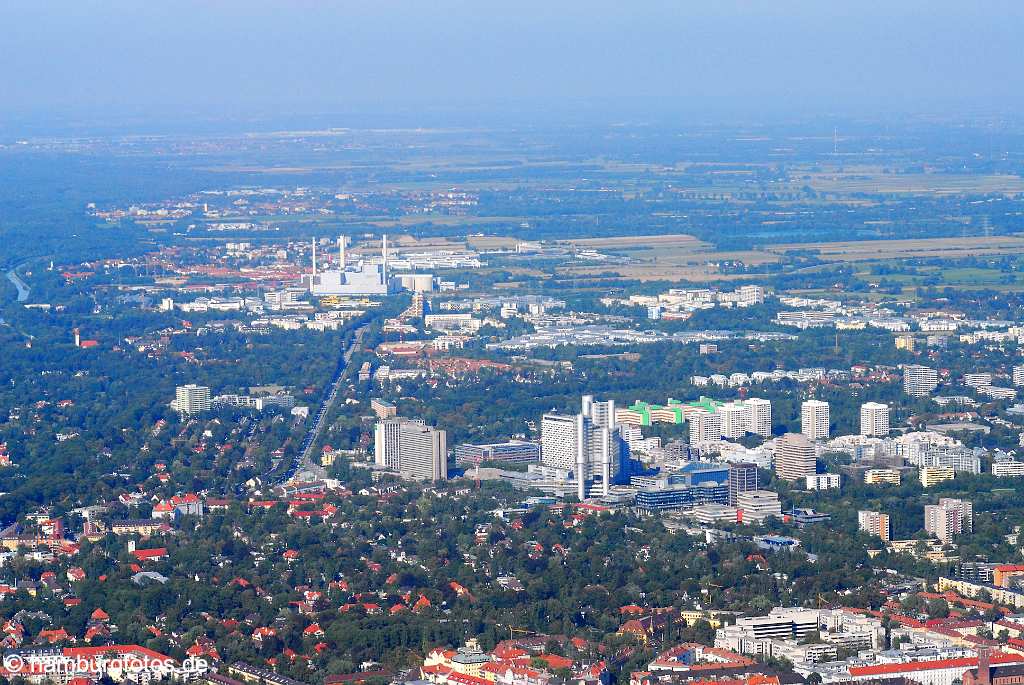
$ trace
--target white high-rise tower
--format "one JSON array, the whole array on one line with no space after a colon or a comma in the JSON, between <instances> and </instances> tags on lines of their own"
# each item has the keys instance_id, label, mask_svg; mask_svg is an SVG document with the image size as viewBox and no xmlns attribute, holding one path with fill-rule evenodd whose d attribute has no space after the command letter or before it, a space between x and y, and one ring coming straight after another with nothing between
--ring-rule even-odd
<instances>
[{"instance_id":1,"label":"white high-rise tower","mask_svg":"<svg viewBox=\"0 0 1024 685\"><path fill-rule=\"evenodd\" d=\"M801 431L810 441L824 440L829 438L830 415L828 403L820 400L808 400L803 403L801 409Z\"/></svg>"}]
</instances>

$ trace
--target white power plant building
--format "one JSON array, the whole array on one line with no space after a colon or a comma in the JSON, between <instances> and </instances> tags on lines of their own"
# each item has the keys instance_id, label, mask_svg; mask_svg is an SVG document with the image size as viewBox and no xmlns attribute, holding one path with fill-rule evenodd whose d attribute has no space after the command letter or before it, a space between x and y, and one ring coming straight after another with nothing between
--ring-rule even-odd
<instances>
[{"instance_id":1,"label":"white power plant building","mask_svg":"<svg viewBox=\"0 0 1024 685\"><path fill-rule=\"evenodd\" d=\"M388 253L387 234L382 235L382 250L379 262L362 259L350 267L346 262L345 237L338 237L338 268L334 270L318 271L317 254L317 239L312 240L312 272L307 276L309 290L312 295L319 296L387 295L389 291L388 282Z\"/></svg>"}]
</instances>

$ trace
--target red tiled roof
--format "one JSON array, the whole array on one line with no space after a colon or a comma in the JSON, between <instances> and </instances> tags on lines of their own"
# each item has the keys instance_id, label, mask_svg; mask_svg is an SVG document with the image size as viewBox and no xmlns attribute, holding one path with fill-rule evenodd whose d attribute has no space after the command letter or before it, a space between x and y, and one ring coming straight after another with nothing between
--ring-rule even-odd
<instances>
[{"instance_id":1,"label":"red tiled roof","mask_svg":"<svg viewBox=\"0 0 1024 685\"><path fill-rule=\"evenodd\" d=\"M905 673L933 670L960 668L969 669L978 667L978 657L966 657L968 658L945 659L926 661L917 661L905 663L882 664L854 667L849 668L850 675L855 677ZM995 653L990 656L990 664L998 664L1022 663L1022 656L1003 653Z\"/></svg>"}]
</instances>

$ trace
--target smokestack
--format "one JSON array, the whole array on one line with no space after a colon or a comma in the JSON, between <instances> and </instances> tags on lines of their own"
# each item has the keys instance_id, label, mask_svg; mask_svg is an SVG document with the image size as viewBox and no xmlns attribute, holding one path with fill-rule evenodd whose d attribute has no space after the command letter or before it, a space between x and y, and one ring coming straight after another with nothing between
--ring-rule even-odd
<instances>
[{"instance_id":1,"label":"smokestack","mask_svg":"<svg viewBox=\"0 0 1024 685\"><path fill-rule=\"evenodd\" d=\"M582 414L576 416L576 447L577 453L576 476L578 487L578 498L581 502L585 500L586 496L586 461L587 457L586 444L586 437L587 421Z\"/></svg>"},{"instance_id":2,"label":"smokestack","mask_svg":"<svg viewBox=\"0 0 1024 685\"><path fill-rule=\"evenodd\" d=\"M311 287L315 283L317 272L316 244L316 237L314 237L312 243L312 274Z\"/></svg>"},{"instance_id":3,"label":"smokestack","mask_svg":"<svg viewBox=\"0 0 1024 685\"><path fill-rule=\"evenodd\" d=\"M611 465L613 432L607 427L600 428L600 436L602 441L601 450L601 463L602 473L603 495L606 496L610 495Z\"/></svg>"},{"instance_id":4,"label":"smokestack","mask_svg":"<svg viewBox=\"0 0 1024 685\"><path fill-rule=\"evenodd\" d=\"M986 647L981 647L978 651L978 685L991 685L991 675L990 652Z\"/></svg>"},{"instance_id":5,"label":"smokestack","mask_svg":"<svg viewBox=\"0 0 1024 685\"><path fill-rule=\"evenodd\" d=\"M339 271L344 271L346 266L345 244L345 240L344 236L339 236L338 240L339 250Z\"/></svg>"},{"instance_id":6,"label":"smokestack","mask_svg":"<svg viewBox=\"0 0 1024 685\"><path fill-rule=\"evenodd\" d=\"M385 232L382 236L382 274L386 283L387 275L388 253L387 235Z\"/></svg>"}]
</instances>

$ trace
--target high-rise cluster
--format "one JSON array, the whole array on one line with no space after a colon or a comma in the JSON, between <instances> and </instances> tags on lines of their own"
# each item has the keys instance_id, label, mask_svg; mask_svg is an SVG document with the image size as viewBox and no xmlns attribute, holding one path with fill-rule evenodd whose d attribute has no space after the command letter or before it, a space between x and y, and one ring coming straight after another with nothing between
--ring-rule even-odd
<instances>
[{"instance_id":1,"label":"high-rise cluster","mask_svg":"<svg viewBox=\"0 0 1024 685\"><path fill-rule=\"evenodd\" d=\"M619 476L624 450L621 436L616 424L614 400L596 401L590 394L582 397L581 413L573 415L549 413L542 416L541 431L541 460L544 465L570 472L577 485L578 495L581 500L586 497L588 482L600 480L604 494L608 494L611 483Z\"/></svg>"}]
</instances>

